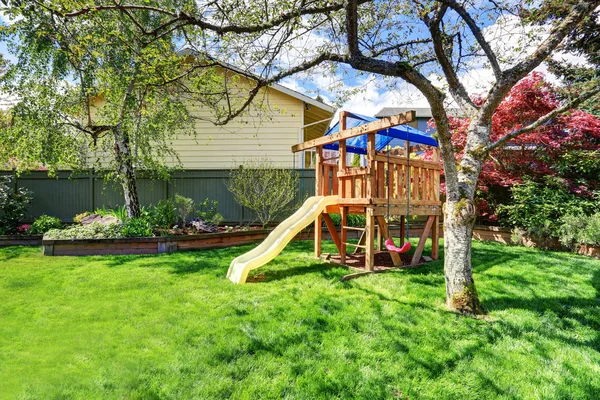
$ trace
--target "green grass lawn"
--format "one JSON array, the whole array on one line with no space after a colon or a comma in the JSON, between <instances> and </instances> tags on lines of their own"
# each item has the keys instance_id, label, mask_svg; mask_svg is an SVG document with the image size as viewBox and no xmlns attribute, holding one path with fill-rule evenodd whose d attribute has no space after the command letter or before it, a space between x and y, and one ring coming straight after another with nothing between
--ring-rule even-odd
<instances>
[{"instance_id":1,"label":"green grass lawn","mask_svg":"<svg viewBox=\"0 0 600 400\"><path fill-rule=\"evenodd\" d=\"M443 268L439 260L419 269L395 271L340 283L347 270L316 261L311 257L312 242L293 242L274 262L254 272L265 272L265 282L236 286L224 278L231 259L253 247L146 256L42 257L40 248L0 248L0 398L79 399L109 398L170 399L206 398L375 399L385 398L416 399L563 399L600 398L600 261L573 255L486 243L474 243L475 279L489 318L475 319L456 315L445 310ZM324 251L333 251L331 243L327 243Z\"/></svg>"}]
</instances>

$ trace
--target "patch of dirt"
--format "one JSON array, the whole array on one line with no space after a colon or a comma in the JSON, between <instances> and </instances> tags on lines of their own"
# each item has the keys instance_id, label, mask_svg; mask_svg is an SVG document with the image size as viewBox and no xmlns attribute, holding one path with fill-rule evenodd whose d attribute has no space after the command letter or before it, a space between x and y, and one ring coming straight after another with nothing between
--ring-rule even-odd
<instances>
[{"instance_id":1,"label":"patch of dirt","mask_svg":"<svg viewBox=\"0 0 600 400\"><path fill-rule=\"evenodd\" d=\"M427 261L422 257L420 259L417 265L410 265L412 258L412 254L399 254L403 265L399 267L395 267L390 255L387 251L379 251L374 254L374 271L401 268L416 268ZM366 270L365 265L365 253L359 253L357 254L350 254L346 256L346 261L344 265L355 269ZM331 254L327 261L339 264L341 264L340 254Z\"/></svg>"}]
</instances>

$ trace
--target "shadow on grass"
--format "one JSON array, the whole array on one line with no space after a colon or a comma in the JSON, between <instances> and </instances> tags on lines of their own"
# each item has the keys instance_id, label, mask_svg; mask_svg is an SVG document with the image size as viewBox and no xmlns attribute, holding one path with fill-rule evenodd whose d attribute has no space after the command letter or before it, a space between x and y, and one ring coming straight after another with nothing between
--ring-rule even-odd
<instances>
[{"instance_id":1,"label":"shadow on grass","mask_svg":"<svg viewBox=\"0 0 600 400\"><path fill-rule=\"evenodd\" d=\"M0 261L7 261L32 254L36 252L41 252L41 247L23 246L8 246L6 247L0 247Z\"/></svg>"},{"instance_id":2,"label":"shadow on grass","mask_svg":"<svg viewBox=\"0 0 600 400\"><path fill-rule=\"evenodd\" d=\"M314 273L318 273L328 279L339 279L343 276L348 273L349 269L339 265L323 262L315 262L308 265L299 266L268 271L264 273L264 279L256 281L255 283L276 281L288 278L294 276L300 276ZM256 272L259 274L262 272Z\"/></svg>"},{"instance_id":3,"label":"shadow on grass","mask_svg":"<svg viewBox=\"0 0 600 400\"><path fill-rule=\"evenodd\" d=\"M592 275L591 284L596 291L594 298L584 298L572 296L562 297L555 297L551 296L530 298L508 297L501 297L485 298L484 305L489 312L505 310L520 309L531 311L543 315L547 315L548 319L557 318L552 324L559 324L558 328L565 330L571 330L575 321L584 326L594 330L596 334L592 340L577 340L571 337L551 333L549 329L545 335L577 346L586 345L600 352L600 270L596 270ZM516 336L522 334L522 327L513 326L501 321L499 323L504 325L506 329Z\"/></svg>"}]
</instances>

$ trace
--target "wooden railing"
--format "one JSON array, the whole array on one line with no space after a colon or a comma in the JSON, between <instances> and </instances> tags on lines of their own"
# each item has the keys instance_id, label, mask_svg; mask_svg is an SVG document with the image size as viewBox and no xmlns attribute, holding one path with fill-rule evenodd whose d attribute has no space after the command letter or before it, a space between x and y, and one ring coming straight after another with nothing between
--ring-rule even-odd
<instances>
[{"instance_id":1,"label":"wooden railing","mask_svg":"<svg viewBox=\"0 0 600 400\"><path fill-rule=\"evenodd\" d=\"M409 160L403 157L377 154L370 163L371 167L346 167L340 170L337 165L318 163L316 173L320 175L317 181L321 187L317 187L317 193L321 195L338 195L342 198L359 200L370 198L375 203L387 203L388 199L391 204L405 204L410 196L410 202L414 205L435 205L439 203L440 168L439 163L413 159ZM371 193L368 193L368 182L371 178Z\"/></svg>"}]
</instances>

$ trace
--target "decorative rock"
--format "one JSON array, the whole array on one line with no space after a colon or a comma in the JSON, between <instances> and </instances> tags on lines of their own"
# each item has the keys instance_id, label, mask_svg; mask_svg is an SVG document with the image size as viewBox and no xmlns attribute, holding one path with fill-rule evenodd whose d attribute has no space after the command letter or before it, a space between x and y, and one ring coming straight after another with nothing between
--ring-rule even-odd
<instances>
[{"instance_id":1,"label":"decorative rock","mask_svg":"<svg viewBox=\"0 0 600 400\"><path fill-rule=\"evenodd\" d=\"M94 223L98 223L104 225L117 224L122 222L117 218L111 215L101 216L103 215L97 214L92 214L81 219L81 224L84 226Z\"/></svg>"},{"instance_id":2,"label":"decorative rock","mask_svg":"<svg viewBox=\"0 0 600 400\"><path fill-rule=\"evenodd\" d=\"M191 222L191 224L197 232L202 232L212 233L216 232L216 227L213 226L200 219L195 219L195 220Z\"/></svg>"}]
</instances>

